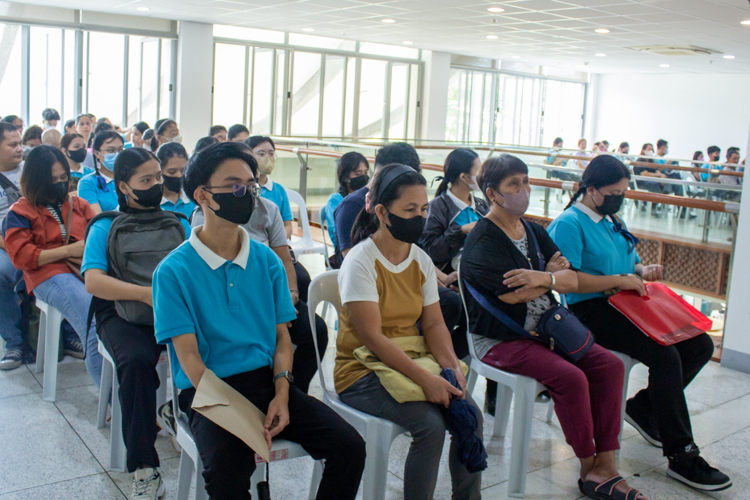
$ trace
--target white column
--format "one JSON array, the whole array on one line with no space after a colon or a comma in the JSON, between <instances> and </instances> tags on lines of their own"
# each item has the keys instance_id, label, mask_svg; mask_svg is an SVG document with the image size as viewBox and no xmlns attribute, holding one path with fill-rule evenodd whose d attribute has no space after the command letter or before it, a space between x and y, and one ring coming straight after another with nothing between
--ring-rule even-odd
<instances>
[{"instance_id":1,"label":"white column","mask_svg":"<svg viewBox=\"0 0 750 500\"><path fill-rule=\"evenodd\" d=\"M176 97L176 117L186 149L191 152L198 139L207 135L212 124L213 46L213 25L200 23L180 21L178 35Z\"/></svg>"},{"instance_id":2,"label":"white column","mask_svg":"<svg viewBox=\"0 0 750 500\"><path fill-rule=\"evenodd\" d=\"M448 90L450 71L451 54L443 52L428 51L424 50L423 55L425 62L424 89L421 105L422 114L421 131L421 139L444 141L446 128Z\"/></svg>"},{"instance_id":3,"label":"white column","mask_svg":"<svg viewBox=\"0 0 750 500\"><path fill-rule=\"evenodd\" d=\"M745 188L749 183L744 183L735 245L733 254L734 258L727 307L727 315L725 324L721 365L730 368L750 374L750 330L748 326L750 322L750 269L744 256L750 253L750 187L745 194ZM750 133L743 157L747 158L750 147Z\"/></svg>"}]
</instances>

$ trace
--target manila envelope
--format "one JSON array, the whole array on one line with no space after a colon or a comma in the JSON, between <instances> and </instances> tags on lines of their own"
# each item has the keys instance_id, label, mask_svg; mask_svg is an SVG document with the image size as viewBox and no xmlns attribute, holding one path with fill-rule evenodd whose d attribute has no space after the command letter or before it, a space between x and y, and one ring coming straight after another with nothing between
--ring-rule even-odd
<instances>
[{"instance_id":1,"label":"manila envelope","mask_svg":"<svg viewBox=\"0 0 750 500\"><path fill-rule=\"evenodd\" d=\"M238 437L267 462L270 460L270 453L264 435L264 424L266 415L242 395L215 375L211 370L206 369L200 381L192 403L192 408L199 413L221 427Z\"/></svg>"}]
</instances>

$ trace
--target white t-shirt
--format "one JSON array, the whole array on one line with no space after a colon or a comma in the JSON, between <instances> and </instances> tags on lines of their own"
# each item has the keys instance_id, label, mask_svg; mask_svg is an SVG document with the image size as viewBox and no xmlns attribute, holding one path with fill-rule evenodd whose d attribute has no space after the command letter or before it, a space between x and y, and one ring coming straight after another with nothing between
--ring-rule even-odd
<instances>
[{"instance_id":1,"label":"white t-shirt","mask_svg":"<svg viewBox=\"0 0 750 500\"><path fill-rule=\"evenodd\" d=\"M23 168L24 163L22 161L16 168L10 171L0 172L3 175L16 185L20 189L20 178ZM4 189L0 186L0 223L5 217L9 208L8 198Z\"/></svg>"}]
</instances>

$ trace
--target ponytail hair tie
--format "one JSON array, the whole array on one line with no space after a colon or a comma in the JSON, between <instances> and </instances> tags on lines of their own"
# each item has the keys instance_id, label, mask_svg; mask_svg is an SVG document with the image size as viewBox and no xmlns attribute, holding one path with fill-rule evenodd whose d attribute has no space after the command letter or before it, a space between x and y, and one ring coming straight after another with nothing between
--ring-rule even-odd
<instances>
[{"instance_id":1,"label":"ponytail hair tie","mask_svg":"<svg viewBox=\"0 0 750 500\"><path fill-rule=\"evenodd\" d=\"M435 181L441 181L441 183L445 181L445 177L443 176L436 176L431 182L430 184L431 188Z\"/></svg>"},{"instance_id":2,"label":"ponytail hair tie","mask_svg":"<svg viewBox=\"0 0 750 500\"><path fill-rule=\"evenodd\" d=\"M371 214L375 213L373 207L371 207L371 191L368 191L366 195L366 202L365 209L367 213Z\"/></svg>"}]
</instances>

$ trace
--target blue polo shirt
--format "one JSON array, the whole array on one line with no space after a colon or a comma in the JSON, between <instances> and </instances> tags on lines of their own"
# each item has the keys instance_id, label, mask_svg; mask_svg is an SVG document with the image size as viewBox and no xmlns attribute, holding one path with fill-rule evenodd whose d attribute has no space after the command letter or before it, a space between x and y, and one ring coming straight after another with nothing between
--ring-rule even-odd
<instances>
[{"instance_id":1,"label":"blue polo shirt","mask_svg":"<svg viewBox=\"0 0 750 500\"><path fill-rule=\"evenodd\" d=\"M173 357L173 377L178 388L183 389L193 387L181 367L171 342L172 337L195 333L199 352L207 368L211 369L220 379L272 365L276 346L276 325L294 320L296 315L282 262L271 249L260 243L251 240L244 229L238 228L242 240L240 252L233 261L227 261L212 251L197 238L203 226L197 226L193 231L189 239L164 259L156 269L153 280L153 295L156 339L159 343L168 345Z\"/></svg>"},{"instance_id":2,"label":"blue polo shirt","mask_svg":"<svg viewBox=\"0 0 750 500\"><path fill-rule=\"evenodd\" d=\"M109 218L103 218L98 220L89 228L85 246L81 270L82 275L89 269L99 269L107 273L109 272L107 247L108 241L108 236L113 220ZM186 237L191 234L191 230L188 220L181 220L184 228Z\"/></svg>"},{"instance_id":3,"label":"blue polo shirt","mask_svg":"<svg viewBox=\"0 0 750 500\"><path fill-rule=\"evenodd\" d=\"M189 220L197 205L187 197L182 190L176 204L166 198L162 198L161 206L162 210L165 210L179 212L186 216ZM190 235L190 232L186 233Z\"/></svg>"},{"instance_id":4,"label":"blue polo shirt","mask_svg":"<svg viewBox=\"0 0 750 500\"><path fill-rule=\"evenodd\" d=\"M564 257L568 259L572 267L588 274L599 276L635 273L635 265L641 262L635 249L629 254L627 238L615 231L614 224L607 218L603 217L580 202L578 202L555 219L548 227L548 232ZM573 304L594 298L606 296L601 292L586 294L566 294L567 304Z\"/></svg>"},{"instance_id":5,"label":"blue polo shirt","mask_svg":"<svg viewBox=\"0 0 750 500\"><path fill-rule=\"evenodd\" d=\"M335 222L334 217L335 210L345 198L340 193L337 192L330 195L324 208L321 212L322 215L325 211L325 216L327 220L327 227L329 235L334 246L336 248Z\"/></svg>"},{"instance_id":6,"label":"blue polo shirt","mask_svg":"<svg viewBox=\"0 0 750 500\"><path fill-rule=\"evenodd\" d=\"M282 219L284 222L293 220L291 208L285 188L280 183L275 183L268 177L266 184L261 187L261 196L273 202L278 206L281 213Z\"/></svg>"},{"instance_id":7,"label":"blue polo shirt","mask_svg":"<svg viewBox=\"0 0 750 500\"><path fill-rule=\"evenodd\" d=\"M117 195L114 178L113 180L101 174L94 172L81 178L78 184L78 196L88 201L90 205L98 204L102 211L106 211L117 210L119 205Z\"/></svg>"}]
</instances>

